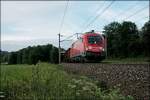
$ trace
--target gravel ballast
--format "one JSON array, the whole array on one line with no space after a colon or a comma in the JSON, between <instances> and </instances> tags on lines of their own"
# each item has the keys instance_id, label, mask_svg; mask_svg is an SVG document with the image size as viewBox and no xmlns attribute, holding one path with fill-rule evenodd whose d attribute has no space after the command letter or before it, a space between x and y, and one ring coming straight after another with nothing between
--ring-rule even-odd
<instances>
[{"instance_id":1,"label":"gravel ballast","mask_svg":"<svg viewBox=\"0 0 150 100\"><path fill-rule=\"evenodd\" d=\"M70 73L87 76L87 77L98 80L98 81L106 83L107 87L111 88L115 87L119 87L122 94L126 95L130 95L134 97L137 100L150 100L150 65L148 64L110 64L92 63L83 63L85 64L79 63L62 63L63 66L66 72Z\"/></svg>"}]
</instances>

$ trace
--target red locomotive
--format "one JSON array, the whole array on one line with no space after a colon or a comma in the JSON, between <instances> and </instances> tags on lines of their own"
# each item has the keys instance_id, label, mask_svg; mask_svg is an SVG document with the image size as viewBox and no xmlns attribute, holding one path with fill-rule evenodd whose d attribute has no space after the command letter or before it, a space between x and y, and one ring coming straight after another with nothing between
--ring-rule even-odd
<instances>
[{"instance_id":1,"label":"red locomotive","mask_svg":"<svg viewBox=\"0 0 150 100\"><path fill-rule=\"evenodd\" d=\"M78 40L74 42L70 48L65 52L65 55L66 61L75 62L80 62L95 61L102 61L100 60L105 59L106 51L105 53L106 41L105 36L101 34L95 33L93 30L92 32L88 32L82 35Z\"/></svg>"}]
</instances>

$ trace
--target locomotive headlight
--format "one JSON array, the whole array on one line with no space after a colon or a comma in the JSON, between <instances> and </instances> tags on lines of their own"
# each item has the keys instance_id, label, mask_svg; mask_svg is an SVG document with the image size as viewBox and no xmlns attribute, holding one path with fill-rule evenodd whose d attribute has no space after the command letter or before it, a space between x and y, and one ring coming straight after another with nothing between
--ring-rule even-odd
<instances>
[{"instance_id":1,"label":"locomotive headlight","mask_svg":"<svg viewBox=\"0 0 150 100\"><path fill-rule=\"evenodd\" d=\"M90 46L88 46L88 49L92 49L92 47Z\"/></svg>"},{"instance_id":2,"label":"locomotive headlight","mask_svg":"<svg viewBox=\"0 0 150 100\"><path fill-rule=\"evenodd\" d=\"M105 51L104 47L102 50L103 51Z\"/></svg>"},{"instance_id":3,"label":"locomotive headlight","mask_svg":"<svg viewBox=\"0 0 150 100\"><path fill-rule=\"evenodd\" d=\"M104 51L105 49L102 47L100 47L100 50Z\"/></svg>"},{"instance_id":4,"label":"locomotive headlight","mask_svg":"<svg viewBox=\"0 0 150 100\"><path fill-rule=\"evenodd\" d=\"M92 49L92 46L88 46L87 48L86 46L86 50L88 50Z\"/></svg>"},{"instance_id":5,"label":"locomotive headlight","mask_svg":"<svg viewBox=\"0 0 150 100\"><path fill-rule=\"evenodd\" d=\"M88 50L88 47L86 47L86 50Z\"/></svg>"},{"instance_id":6,"label":"locomotive headlight","mask_svg":"<svg viewBox=\"0 0 150 100\"><path fill-rule=\"evenodd\" d=\"M100 50L104 49L102 48L104 47L99 47Z\"/></svg>"}]
</instances>

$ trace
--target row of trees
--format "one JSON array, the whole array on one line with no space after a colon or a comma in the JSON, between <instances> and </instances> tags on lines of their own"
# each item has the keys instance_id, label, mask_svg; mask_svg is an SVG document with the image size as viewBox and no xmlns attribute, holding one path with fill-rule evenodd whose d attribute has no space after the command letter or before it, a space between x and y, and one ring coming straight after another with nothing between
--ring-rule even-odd
<instances>
[{"instance_id":1,"label":"row of trees","mask_svg":"<svg viewBox=\"0 0 150 100\"><path fill-rule=\"evenodd\" d=\"M9 63L7 64L35 64L39 61L54 63L58 63L58 48L57 48L54 46L50 44L47 45L39 46L28 47L15 52L11 52L8 54L7 55L6 59L7 58L5 61ZM1 59L2 58L1 60L3 59L1 55Z\"/></svg>"},{"instance_id":2,"label":"row of trees","mask_svg":"<svg viewBox=\"0 0 150 100\"><path fill-rule=\"evenodd\" d=\"M1 48L0 51L0 64L1 62L4 63L8 62L8 58L10 53L7 51L1 51Z\"/></svg>"},{"instance_id":3,"label":"row of trees","mask_svg":"<svg viewBox=\"0 0 150 100\"><path fill-rule=\"evenodd\" d=\"M109 24L104 27L104 32L107 36L107 49L108 57L114 58L131 57L144 56L150 57L150 21L146 22L144 26L143 26L141 30L138 30L136 24L132 22L128 22L126 21L121 23L115 22L113 22ZM1 50L1 62L8 62L8 64L35 64L39 61L41 61L53 63L58 63L58 48L50 44L48 44L48 45L28 47L15 52L2 52Z\"/></svg>"},{"instance_id":4,"label":"row of trees","mask_svg":"<svg viewBox=\"0 0 150 100\"><path fill-rule=\"evenodd\" d=\"M125 21L121 23L115 22L113 22L109 24L104 27L104 32L107 36L107 45L108 57L118 57L116 58L121 57L119 58L126 57L133 57L142 56L146 56L150 57L150 21L146 22L143 27L139 30L137 28L136 24L132 22L128 21Z\"/></svg>"}]
</instances>

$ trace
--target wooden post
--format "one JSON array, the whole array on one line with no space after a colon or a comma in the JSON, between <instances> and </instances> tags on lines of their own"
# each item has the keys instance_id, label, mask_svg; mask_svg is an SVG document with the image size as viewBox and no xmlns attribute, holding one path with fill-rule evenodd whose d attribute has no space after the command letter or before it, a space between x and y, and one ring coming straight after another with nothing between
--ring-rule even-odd
<instances>
[{"instance_id":1,"label":"wooden post","mask_svg":"<svg viewBox=\"0 0 150 100\"><path fill-rule=\"evenodd\" d=\"M61 62L61 53L60 40L60 33L58 34L59 38L59 65Z\"/></svg>"}]
</instances>

